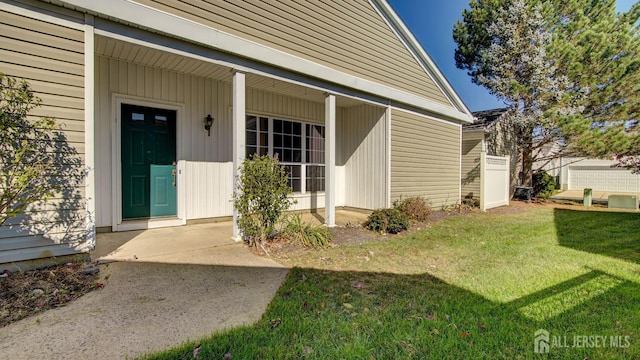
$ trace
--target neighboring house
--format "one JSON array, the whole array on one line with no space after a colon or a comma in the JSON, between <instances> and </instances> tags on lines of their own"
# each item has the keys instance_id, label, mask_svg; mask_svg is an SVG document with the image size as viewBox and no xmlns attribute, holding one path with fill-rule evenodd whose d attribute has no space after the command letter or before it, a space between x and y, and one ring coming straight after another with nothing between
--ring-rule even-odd
<instances>
[{"instance_id":1,"label":"neighboring house","mask_svg":"<svg viewBox=\"0 0 640 360\"><path fill-rule=\"evenodd\" d=\"M504 115L508 109L504 108L473 112L474 119L473 123L463 125L462 146L462 198L479 200L481 191L480 165L481 153L494 156L508 156L510 161L510 177L511 181L509 194L512 194L517 168L517 157L513 139L510 132L506 130L506 125L502 120Z\"/></svg>"},{"instance_id":2,"label":"neighboring house","mask_svg":"<svg viewBox=\"0 0 640 360\"><path fill-rule=\"evenodd\" d=\"M544 168L550 175L558 177L558 184L562 190L582 190L586 188L590 188L595 191L619 192L632 193L640 193L640 175L632 173L632 171L623 168L615 167L615 161L585 158L569 157L560 157L547 164Z\"/></svg>"},{"instance_id":3,"label":"neighboring house","mask_svg":"<svg viewBox=\"0 0 640 360\"><path fill-rule=\"evenodd\" d=\"M474 123L463 125L462 166L462 197L478 199L480 186L479 169L480 153L485 150L488 155L510 156L511 165L512 193L520 170L515 142L511 131L503 120L503 116L508 109L502 108L491 110L474 112ZM555 157L553 153L558 151L557 145L549 144L541 149L537 159L552 159L550 160L540 160L534 164L534 169L542 169L551 175L558 178L558 184L562 190L582 190L587 187L597 191L606 191L640 193L640 175L634 174L629 170L614 167L615 161L573 157Z\"/></svg>"},{"instance_id":4,"label":"neighboring house","mask_svg":"<svg viewBox=\"0 0 640 360\"><path fill-rule=\"evenodd\" d=\"M234 179L243 160L252 153L277 154L290 171L297 209L325 208L327 225L334 226L336 206L369 209L386 207L401 196L425 195L436 207L460 201L462 124L473 121L469 111L387 2L382 0L271 2L232 0L228 1L128 0L0 0L0 72L28 80L44 103L34 115L55 117L83 158L87 171L85 185L72 202L64 198L30 213L32 221L22 227L15 221L0 230L0 263L85 252L94 246L96 231L117 231L183 225L191 220L234 216L231 200ZM44 230L36 226L38 214L49 217L51 226Z\"/></svg>"}]
</instances>

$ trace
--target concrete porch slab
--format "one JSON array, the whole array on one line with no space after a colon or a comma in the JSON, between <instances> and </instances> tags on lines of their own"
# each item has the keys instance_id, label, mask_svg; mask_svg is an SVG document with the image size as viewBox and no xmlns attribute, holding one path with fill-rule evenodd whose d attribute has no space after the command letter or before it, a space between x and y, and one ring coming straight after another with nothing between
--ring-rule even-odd
<instances>
[{"instance_id":1,"label":"concrete porch slab","mask_svg":"<svg viewBox=\"0 0 640 360\"><path fill-rule=\"evenodd\" d=\"M145 230L97 234L97 249L92 253L92 258L100 262L124 261L147 262L174 264L189 264L252 267L283 267L279 263L267 258L256 256L250 252L242 242L235 242L231 240L233 231L231 221L201 224ZM336 224L341 227L349 223L363 224L369 214L365 211L337 210L336 215ZM324 221L324 210L312 213L306 212L301 214L303 221L322 225Z\"/></svg>"},{"instance_id":2,"label":"concrete porch slab","mask_svg":"<svg viewBox=\"0 0 640 360\"><path fill-rule=\"evenodd\" d=\"M113 243L123 243L117 249L105 255L93 258L100 262L123 261L148 262L174 264L190 264L247 267L284 267L271 259L257 256L251 253L244 244L232 241L232 222L227 222L204 224L126 232L102 234L97 234L97 245L102 242Z\"/></svg>"}]
</instances>

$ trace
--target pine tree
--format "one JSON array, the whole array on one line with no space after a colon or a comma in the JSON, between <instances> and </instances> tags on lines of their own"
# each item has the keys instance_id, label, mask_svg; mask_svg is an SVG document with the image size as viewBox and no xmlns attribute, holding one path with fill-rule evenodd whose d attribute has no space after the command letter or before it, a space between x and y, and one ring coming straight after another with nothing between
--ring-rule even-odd
<instances>
[{"instance_id":1,"label":"pine tree","mask_svg":"<svg viewBox=\"0 0 640 360\"><path fill-rule=\"evenodd\" d=\"M471 0L469 10L463 11L463 20L455 24L453 35L458 47L455 54L456 66L466 69L474 82L484 86L511 108L511 120L517 129L525 183L529 183L533 162L528 156L536 157L540 166L556 157L568 154L604 158L617 156L621 165L639 164L638 115L640 96L640 50L638 26L640 4L636 3L628 13L616 14L615 1L569 0ZM544 156L540 150L552 143L557 150Z\"/></svg>"},{"instance_id":2,"label":"pine tree","mask_svg":"<svg viewBox=\"0 0 640 360\"><path fill-rule=\"evenodd\" d=\"M635 4L631 11L624 14L616 14L615 1L562 0L556 2L548 18L554 29L555 34L551 54L556 60L562 75L571 80L569 90L562 99L553 105L547 113L561 130L565 138L570 139L567 143L569 150L579 155L602 158L613 157L618 154L627 153L638 154L637 139L637 122L640 103L640 37L638 37L638 26L640 4Z\"/></svg>"}]
</instances>

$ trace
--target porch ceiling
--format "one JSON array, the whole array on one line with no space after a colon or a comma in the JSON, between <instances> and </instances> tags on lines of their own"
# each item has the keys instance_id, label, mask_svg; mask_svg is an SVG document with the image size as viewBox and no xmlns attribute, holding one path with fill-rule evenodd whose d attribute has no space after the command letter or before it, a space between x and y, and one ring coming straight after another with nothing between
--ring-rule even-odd
<instances>
[{"instance_id":1,"label":"porch ceiling","mask_svg":"<svg viewBox=\"0 0 640 360\"><path fill-rule=\"evenodd\" d=\"M232 68L207 62L202 60L187 57L102 36L97 36L95 45L96 55L118 59L132 63L175 71L181 73L197 76L211 78L231 83L232 79ZM255 74L246 73L246 86L252 88L320 103L324 103L324 91ZM350 107L362 104L359 100L336 95L336 107Z\"/></svg>"}]
</instances>

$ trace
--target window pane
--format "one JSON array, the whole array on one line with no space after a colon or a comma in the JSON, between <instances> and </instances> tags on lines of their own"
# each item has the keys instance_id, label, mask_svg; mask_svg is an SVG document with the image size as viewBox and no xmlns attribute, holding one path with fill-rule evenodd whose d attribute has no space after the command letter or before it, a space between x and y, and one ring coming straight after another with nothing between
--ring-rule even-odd
<instances>
[{"instance_id":1,"label":"window pane","mask_svg":"<svg viewBox=\"0 0 640 360\"><path fill-rule=\"evenodd\" d=\"M282 162L293 162L292 158L292 154L291 150L287 149L283 149L281 154L282 156Z\"/></svg>"},{"instance_id":2,"label":"window pane","mask_svg":"<svg viewBox=\"0 0 640 360\"><path fill-rule=\"evenodd\" d=\"M282 121L280 120L273 120L274 127L273 131L275 132L273 133L282 133Z\"/></svg>"},{"instance_id":3,"label":"window pane","mask_svg":"<svg viewBox=\"0 0 640 360\"><path fill-rule=\"evenodd\" d=\"M265 132L269 131L268 130L268 118L262 117L260 119L260 131Z\"/></svg>"},{"instance_id":4,"label":"window pane","mask_svg":"<svg viewBox=\"0 0 640 360\"><path fill-rule=\"evenodd\" d=\"M325 145L324 130L324 126L307 124L306 130L307 132L305 141L307 149L306 154L306 161L309 163L315 163L320 164L324 163L324 149Z\"/></svg>"},{"instance_id":5,"label":"window pane","mask_svg":"<svg viewBox=\"0 0 640 360\"><path fill-rule=\"evenodd\" d=\"M245 150L246 152L245 157L247 158L251 158L256 152L256 147L254 146L246 146Z\"/></svg>"},{"instance_id":6,"label":"window pane","mask_svg":"<svg viewBox=\"0 0 640 360\"><path fill-rule=\"evenodd\" d=\"M302 135L301 125L302 125L301 123L293 122L292 123L292 132L290 133L300 136Z\"/></svg>"},{"instance_id":7,"label":"window pane","mask_svg":"<svg viewBox=\"0 0 640 360\"><path fill-rule=\"evenodd\" d=\"M159 115L155 115L154 120L154 124L161 125L167 126L167 117L165 116Z\"/></svg>"},{"instance_id":8,"label":"window pane","mask_svg":"<svg viewBox=\"0 0 640 360\"><path fill-rule=\"evenodd\" d=\"M145 121L144 114L138 113L133 113L131 114L132 122L143 122Z\"/></svg>"},{"instance_id":9,"label":"window pane","mask_svg":"<svg viewBox=\"0 0 640 360\"><path fill-rule=\"evenodd\" d=\"M256 133L251 131L247 131L246 134L246 144L249 145L253 146L257 145L257 135Z\"/></svg>"},{"instance_id":10,"label":"window pane","mask_svg":"<svg viewBox=\"0 0 640 360\"><path fill-rule=\"evenodd\" d=\"M245 151L245 158L252 158L252 156L256 154L258 150L257 145L258 145L257 138L257 117L249 115L246 118L246 123L245 140L246 144Z\"/></svg>"},{"instance_id":11,"label":"window pane","mask_svg":"<svg viewBox=\"0 0 640 360\"><path fill-rule=\"evenodd\" d=\"M301 174L301 166L295 165L291 165L292 172L292 176L296 178L300 178Z\"/></svg>"},{"instance_id":12,"label":"window pane","mask_svg":"<svg viewBox=\"0 0 640 360\"><path fill-rule=\"evenodd\" d=\"M267 155L268 153L268 147L260 147L259 150L259 155L262 156Z\"/></svg>"},{"instance_id":13,"label":"window pane","mask_svg":"<svg viewBox=\"0 0 640 360\"><path fill-rule=\"evenodd\" d=\"M293 150L292 161L295 162L302 162L302 154L301 150Z\"/></svg>"},{"instance_id":14,"label":"window pane","mask_svg":"<svg viewBox=\"0 0 640 360\"><path fill-rule=\"evenodd\" d=\"M311 192L316 191L324 191L324 183L325 175L324 170L325 170L324 166L314 165L315 166L307 165L306 168L306 190Z\"/></svg>"},{"instance_id":15,"label":"window pane","mask_svg":"<svg viewBox=\"0 0 640 360\"><path fill-rule=\"evenodd\" d=\"M300 192L301 190L301 166L297 165L284 165L284 167L287 172L289 176L289 185L295 193L296 192Z\"/></svg>"},{"instance_id":16,"label":"window pane","mask_svg":"<svg viewBox=\"0 0 640 360\"><path fill-rule=\"evenodd\" d=\"M266 133L260 133L260 146L268 146L268 134Z\"/></svg>"},{"instance_id":17,"label":"window pane","mask_svg":"<svg viewBox=\"0 0 640 360\"><path fill-rule=\"evenodd\" d=\"M246 130L252 130L256 131L257 129L256 117L254 116L246 116Z\"/></svg>"},{"instance_id":18,"label":"window pane","mask_svg":"<svg viewBox=\"0 0 640 360\"><path fill-rule=\"evenodd\" d=\"M291 188L292 186L292 191L295 192L300 192L301 190L301 179L292 179L290 183Z\"/></svg>"},{"instance_id":19,"label":"window pane","mask_svg":"<svg viewBox=\"0 0 640 360\"><path fill-rule=\"evenodd\" d=\"M283 141L282 140L282 135L278 134L274 134L273 138L274 144L273 143L274 148L281 148L282 146Z\"/></svg>"}]
</instances>

